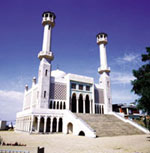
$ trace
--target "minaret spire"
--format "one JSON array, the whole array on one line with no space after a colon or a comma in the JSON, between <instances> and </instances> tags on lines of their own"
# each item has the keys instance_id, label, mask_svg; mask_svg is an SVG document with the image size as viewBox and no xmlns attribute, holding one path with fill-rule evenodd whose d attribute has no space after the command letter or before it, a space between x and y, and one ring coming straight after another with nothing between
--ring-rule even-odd
<instances>
[{"instance_id":1,"label":"minaret spire","mask_svg":"<svg viewBox=\"0 0 150 153\"><path fill-rule=\"evenodd\" d=\"M41 108L48 108L49 104L50 93L51 75L51 62L54 58L53 54L51 50L51 45L52 29L55 25L55 17L56 19L55 13L47 11L49 12L44 12L42 15L43 19L42 20L42 25L44 26L43 43L42 47L42 51L39 52L38 57L40 60L39 72L38 81L38 93L39 91L38 98L38 107Z\"/></svg>"},{"instance_id":2,"label":"minaret spire","mask_svg":"<svg viewBox=\"0 0 150 153\"><path fill-rule=\"evenodd\" d=\"M106 52L107 38L107 34L105 33L101 33L97 34L97 44L99 45L100 57L100 68L99 66L98 71L100 74L104 72L108 72L109 74L110 70L110 69L107 65L107 57Z\"/></svg>"},{"instance_id":3,"label":"minaret spire","mask_svg":"<svg viewBox=\"0 0 150 153\"><path fill-rule=\"evenodd\" d=\"M109 74L110 72L110 68L108 67L107 60L106 48L107 42L107 34L105 33L99 33L96 35L97 39L97 43L99 47L100 57L100 67L98 69L99 75L100 73L99 83L102 88L103 88L104 92L104 105L105 103L104 109L104 113L106 113L106 114L112 111L111 93L110 82L110 78Z\"/></svg>"},{"instance_id":4,"label":"minaret spire","mask_svg":"<svg viewBox=\"0 0 150 153\"><path fill-rule=\"evenodd\" d=\"M42 47L42 51L38 54L38 58L41 59L44 57L47 59L51 60L52 61L54 57L52 52L51 49L51 39L52 29L55 25L55 19L56 17L54 13L52 12L44 12L42 16L43 17L42 24L44 27L43 43Z\"/></svg>"}]
</instances>

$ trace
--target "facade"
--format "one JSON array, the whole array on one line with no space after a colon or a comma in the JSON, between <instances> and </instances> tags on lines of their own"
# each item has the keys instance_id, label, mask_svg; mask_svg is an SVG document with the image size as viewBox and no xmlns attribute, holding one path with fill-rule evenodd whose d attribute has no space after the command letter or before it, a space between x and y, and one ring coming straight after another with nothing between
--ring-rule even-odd
<instances>
[{"instance_id":1,"label":"facade","mask_svg":"<svg viewBox=\"0 0 150 153\"><path fill-rule=\"evenodd\" d=\"M40 61L38 76L38 80L37 82L35 76L32 81L32 86L29 90L28 85L25 86L24 100L23 103L23 107L22 111L17 113L16 124L16 131L23 131L31 133L48 133L55 132L72 133L75 135L79 135L79 133L84 133L85 136L94 137L96 136L94 130L89 127L84 121L79 118L77 118L76 113L80 113L87 114L85 113L94 114L109 114L112 110L111 94L110 83L110 69L107 65L106 47L107 41L107 33L99 33L96 37L99 48L100 54L100 66L98 69L100 76L99 83L95 84L93 78L70 73L66 74L65 72L58 69L52 71L52 61L54 60L54 56L51 47L52 30L55 25L55 14L51 12L44 12L42 16L43 17L42 24L44 28L44 32L43 41L42 51L39 52L38 57Z\"/></svg>"}]
</instances>

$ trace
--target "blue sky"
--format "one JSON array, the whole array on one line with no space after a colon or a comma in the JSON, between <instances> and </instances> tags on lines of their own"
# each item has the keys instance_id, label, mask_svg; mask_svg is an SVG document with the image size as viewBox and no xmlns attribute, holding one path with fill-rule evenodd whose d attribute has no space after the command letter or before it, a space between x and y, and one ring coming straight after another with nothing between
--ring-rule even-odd
<instances>
[{"instance_id":1,"label":"blue sky","mask_svg":"<svg viewBox=\"0 0 150 153\"><path fill-rule=\"evenodd\" d=\"M112 95L113 103L128 103L134 101L136 97L131 91L131 86L130 82L133 78L132 73L132 69L137 69L142 64L140 60L140 55L146 51L145 47L149 46L150 26L150 13L149 8L150 2L147 0L137 0L133 1L129 0L54 0L31 0L7 0L1 2L0 9L0 17L1 21L0 28L0 95L0 108L4 108L0 113L0 119L5 119L10 120L15 119L15 112L22 110L22 102L25 83L31 86L32 78L38 74L39 59L37 57L38 52L42 50L43 29L41 22L42 18L41 16L43 12L48 10L54 12L56 15L56 25L52 32L52 50L55 56L54 60L52 63L52 68L56 69L58 64L60 69L68 73L72 73L94 77L96 83L98 83L99 76L97 69L99 66L99 51L96 42L96 34L100 32L106 32L108 35L108 41L107 50L108 64L111 68L111 77Z\"/></svg>"}]
</instances>

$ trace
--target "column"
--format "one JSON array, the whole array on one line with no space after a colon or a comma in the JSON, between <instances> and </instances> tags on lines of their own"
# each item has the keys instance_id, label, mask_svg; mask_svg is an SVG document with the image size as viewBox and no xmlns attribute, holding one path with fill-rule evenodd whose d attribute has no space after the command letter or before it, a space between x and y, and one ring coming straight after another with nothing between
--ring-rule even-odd
<instances>
[{"instance_id":1,"label":"column","mask_svg":"<svg viewBox=\"0 0 150 153\"><path fill-rule=\"evenodd\" d=\"M93 102L91 98L90 105L90 114L94 113L92 112L93 108L92 110L93 103L92 105Z\"/></svg>"},{"instance_id":2,"label":"column","mask_svg":"<svg viewBox=\"0 0 150 153\"><path fill-rule=\"evenodd\" d=\"M41 132L40 131L40 122L41 116L38 116L38 122L37 129L37 133Z\"/></svg>"},{"instance_id":3,"label":"column","mask_svg":"<svg viewBox=\"0 0 150 153\"><path fill-rule=\"evenodd\" d=\"M47 116L45 116L44 119L44 133L46 133L47 121Z\"/></svg>"},{"instance_id":4,"label":"column","mask_svg":"<svg viewBox=\"0 0 150 153\"><path fill-rule=\"evenodd\" d=\"M30 121L30 128L29 132L32 133L33 124L34 118L34 116L31 116Z\"/></svg>"},{"instance_id":5,"label":"column","mask_svg":"<svg viewBox=\"0 0 150 153\"><path fill-rule=\"evenodd\" d=\"M27 132L31 131L30 130L30 118L28 116L28 127Z\"/></svg>"},{"instance_id":6,"label":"column","mask_svg":"<svg viewBox=\"0 0 150 153\"><path fill-rule=\"evenodd\" d=\"M53 125L53 117L51 117L51 122L50 129L50 133L52 133L53 129L52 131Z\"/></svg>"},{"instance_id":7,"label":"column","mask_svg":"<svg viewBox=\"0 0 150 153\"><path fill-rule=\"evenodd\" d=\"M76 102L77 102L76 107L76 112L79 113L79 99L77 99Z\"/></svg>"},{"instance_id":8,"label":"column","mask_svg":"<svg viewBox=\"0 0 150 153\"><path fill-rule=\"evenodd\" d=\"M85 115L85 99L83 99L83 112Z\"/></svg>"},{"instance_id":9,"label":"column","mask_svg":"<svg viewBox=\"0 0 150 153\"><path fill-rule=\"evenodd\" d=\"M91 100L89 98L89 108L90 106L89 110L90 115L91 113Z\"/></svg>"},{"instance_id":10,"label":"column","mask_svg":"<svg viewBox=\"0 0 150 153\"><path fill-rule=\"evenodd\" d=\"M59 117L57 117L57 120L56 131L58 134L59 126Z\"/></svg>"},{"instance_id":11,"label":"column","mask_svg":"<svg viewBox=\"0 0 150 153\"><path fill-rule=\"evenodd\" d=\"M129 110L130 109L126 108L127 115L129 115Z\"/></svg>"}]
</instances>

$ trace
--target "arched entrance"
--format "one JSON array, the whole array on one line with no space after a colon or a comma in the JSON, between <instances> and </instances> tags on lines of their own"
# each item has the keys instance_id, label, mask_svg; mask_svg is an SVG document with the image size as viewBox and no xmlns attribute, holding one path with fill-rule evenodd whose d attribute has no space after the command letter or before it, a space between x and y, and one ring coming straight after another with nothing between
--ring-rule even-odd
<instances>
[{"instance_id":1,"label":"arched entrance","mask_svg":"<svg viewBox=\"0 0 150 153\"><path fill-rule=\"evenodd\" d=\"M69 134L73 133L73 124L69 122L67 126L67 134Z\"/></svg>"},{"instance_id":2,"label":"arched entrance","mask_svg":"<svg viewBox=\"0 0 150 153\"><path fill-rule=\"evenodd\" d=\"M86 95L85 106L85 113L90 113L90 104L89 97L90 96Z\"/></svg>"},{"instance_id":3,"label":"arched entrance","mask_svg":"<svg viewBox=\"0 0 150 153\"><path fill-rule=\"evenodd\" d=\"M40 122L40 127L39 132L44 132L44 117L41 117Z\"/></svg>"},{"instance_id":4,"label":"arched entrance","mask_svg":"<svg viewBox=\"0 0 150 153\"><path fill-rule=\"evenodd\" d=\"M47 124L46 131L46 132L50 132L50 124L51 122L49 116L47 119L47 122L46 126Z\"/></svg>"},{"instance_id":5,"label":"arched entrance","mask_svg":"<svg viewBox=\"0 0 150 153\"><path fill-rule=\"evenodd\" d=\"M85 136L85 133L82 131L80 131L79 134L79 136Z\"/></svg>"},{"instance_id":6,"label":"arched entrance","mask_svg":"<svg viewBox=\"0 0 150 153\"><path fill-rule=\"evenodd\" d=\"M75 92L72 96L72 112L76 112L76 95Z\"/></svg>"},{"instance_id":7,"label":"arched entrance","mask_svg":"<svg viewBox=\"0 0 150 153\"><path fill-rule=\"evenodd\" d=\"M83 113L83 98L82 94L80 94L79 99L79 113Z\"/></svg>"},{"instance_id":8,"label":"arched entrance","mask_svg":"<svg viewBox=\"0 0 150 153\"><path fill-rule=\"evenodd\" d=\"M57 123L57 119L55 117L53 120L52 132L56 132Z\"/></svg>"},{"instance_id":9,"label":"arched entrance","mask_svg":"<svg viewBox=\"0 0 150 153\"><path fill-rule=\"evenodd\" d=\"M30 130L37 131L37 126L38 118L36 117L35 116L33 124L33 128Z\"/></svg>"},{"instance_id":10,"label":"arched entrance","mask_svg":"<svg viewBox=\"0 0 150 153\"><path fill-rule=\"evenodd\" d=\"M104 114L104 108L102 104L102 114Z\"/></svg>"},{"instance_id":11,"label":"arched entrance","mask_svg":"<svg viewBox=\"0 0 150 153\"><path fill-rule=\"evenodd\" d=\"M60 118L59 121L59 125L58 132L62 132L63 122L62 123L62 118Z\"/></svg>"}]
</instances>

